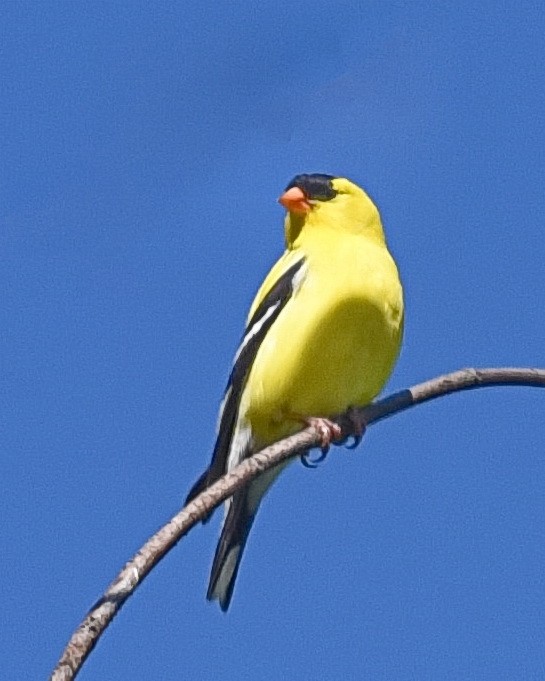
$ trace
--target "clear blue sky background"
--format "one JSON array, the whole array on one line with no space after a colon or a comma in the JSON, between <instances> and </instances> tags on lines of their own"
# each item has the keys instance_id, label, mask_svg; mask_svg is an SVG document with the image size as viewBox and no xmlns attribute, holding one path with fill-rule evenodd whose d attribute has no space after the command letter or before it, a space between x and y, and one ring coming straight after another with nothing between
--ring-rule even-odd
<instances>
[{"instance_id":1,"label":"clear blue sky background","mask_svg":"<svg viewBox=\"0 0 545 681\"><path fill-rule=\"evenodd\" d=\"M393 391L461 366L544 365L545 297L545 10L536 2L233 2L8 2L0 10L2 52L0 256L1 317L0 658L3 678L46 679L74 627L128 558L177 508L210 456L218 405L249 303L263 275L282 250L282 210L275 200L294 173L318 171L349 176L366 187L378 204L406 285L407 321L403 352L388 389ZM356 454L338 448L316 472L293 465L268 497L254 527L228 616L204 599L219 521L197 528L161 564L127 604L87 662L80 679L242 679L525 680L545 678L543 615L545 608L545 395L536 390L502 388L446 398L372 428Z\"/></svg>"}]
</instances>

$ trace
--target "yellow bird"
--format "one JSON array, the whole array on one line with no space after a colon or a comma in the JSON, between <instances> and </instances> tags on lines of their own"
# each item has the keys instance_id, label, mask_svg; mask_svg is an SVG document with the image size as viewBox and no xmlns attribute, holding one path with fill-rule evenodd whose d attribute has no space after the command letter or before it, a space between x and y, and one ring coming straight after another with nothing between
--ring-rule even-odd
<instances>
[{"instance_id":1,"label":"yellow bird","mask_svg":"<svg viewBox=\"0 0 545 681\"><path fill-rule=\"evenodd\" d=\"M348 179L322 174L301 174L291 181L278 201L286 208L285 227L286 250L265 279L251 307L244 335L236 355L219 414L216 444L210 465L189 492L188 502L248 456L311 423L319 428L325 448L340 432L328 418L353 406L366 405L374 399L386 383L399 353L403 330L403 293L396 265L388 250L378 210L364 191ZM228 610L243 550L262 497L283 468L285 463L267 472L225 503L225 519L213 562L207 596L209 600L217 599L223 612Z\"/></svg>"}]
</instances>

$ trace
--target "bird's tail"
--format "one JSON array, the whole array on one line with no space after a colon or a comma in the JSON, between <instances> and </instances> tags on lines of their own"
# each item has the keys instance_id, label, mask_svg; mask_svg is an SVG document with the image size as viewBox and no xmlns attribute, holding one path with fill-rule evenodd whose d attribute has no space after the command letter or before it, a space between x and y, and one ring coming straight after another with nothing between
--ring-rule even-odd
<instances>
[{"instance_id":1,"label":"bird's tail","mask_svg":"<svg viewBox=\"0 0 545 681\"><path fill-rule=\"evenodd\" d=\"M188 504L203 491L218 479L213 477L213 473L211 471L211 467L208 467L195 483L190 490L185 500L184 506ZM214 511L212 511L202 519L202 523L205 524L209 521Z\"/></svg>"},{"instance_id":2,"label":"bird's tail","mask_svg":"<svg viewBox=\"0 0 545 681\"><path fill-rule=\"evenodd\" d=\"M189 503L213 482L215 482L215 480L211 474L211 467L208 467L203 473L194 484L187 495L184 506Z\"/></svg>"},{"instance_id":3,"label":"bird's tail","mask_svg":"<svg viewBox=\"0 0 545 681\"><path fill-rule=\"evenodd\" d=\"M233 590L245 545L254 520L257 508L251 513L248 507L248 502L246 490L235 494L229 503L229 507L218 543L212 567L207 595L208 600L218 600L221 608L225 612L228 608L233 594Z\"/></svg>"},{"instance_id":4,"label":"bird's tail","mask_svg":"<svg viewBox=\"0 0 545 681\"><path fill-rule=\"evenodd\" d=\"M191 488L185 500L184 506L188 504L202 492L222 477L224 473L223 467L218 466L219 457L215 457L212 461L211 465L205 470ZM213 514L215 509L213 509L210 513L203 518L202 522L205 524L209 521Z\"/></svg>"}]
</instances>

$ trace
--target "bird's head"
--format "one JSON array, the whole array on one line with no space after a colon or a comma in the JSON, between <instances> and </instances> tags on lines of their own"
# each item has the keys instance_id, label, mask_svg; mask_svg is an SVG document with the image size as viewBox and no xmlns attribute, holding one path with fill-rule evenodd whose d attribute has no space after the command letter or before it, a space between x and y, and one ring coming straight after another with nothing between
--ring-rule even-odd
<instances>
[{"instance_id":1,"label":"bird's head","mask_svg":"<svg viewBox=\"0 0 545 681\"><path fill-rule=\"evenodd\" d=\"M287 209L285 224L287 246L293 245L302 233L323 229L341 230L384 240L384 236L378 211L373 202L363 190L348 179L324 174L301 174L293 178L278 201Z\"/></svg>"}]
</instances>

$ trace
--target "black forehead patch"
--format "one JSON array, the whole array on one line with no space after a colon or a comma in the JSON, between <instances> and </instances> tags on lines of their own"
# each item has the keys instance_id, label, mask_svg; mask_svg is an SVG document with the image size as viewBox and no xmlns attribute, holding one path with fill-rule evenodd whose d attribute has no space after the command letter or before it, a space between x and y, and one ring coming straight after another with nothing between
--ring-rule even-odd
<instances>
[{"instance_id":1,"label":"black forehead patch","mask_svg":"<svg viewBox=\"0 0 545 681\"><path fill-rule=\"evenodd\" d=\"M327 201L333 199L337 194L336 190L332 187L332 182L335 178L335 176L324 174L319 174L302 174L295 176L286 188L286 191L294 187L298 187L304 192L308 199Z\"/></svg>"}]
</instances>

